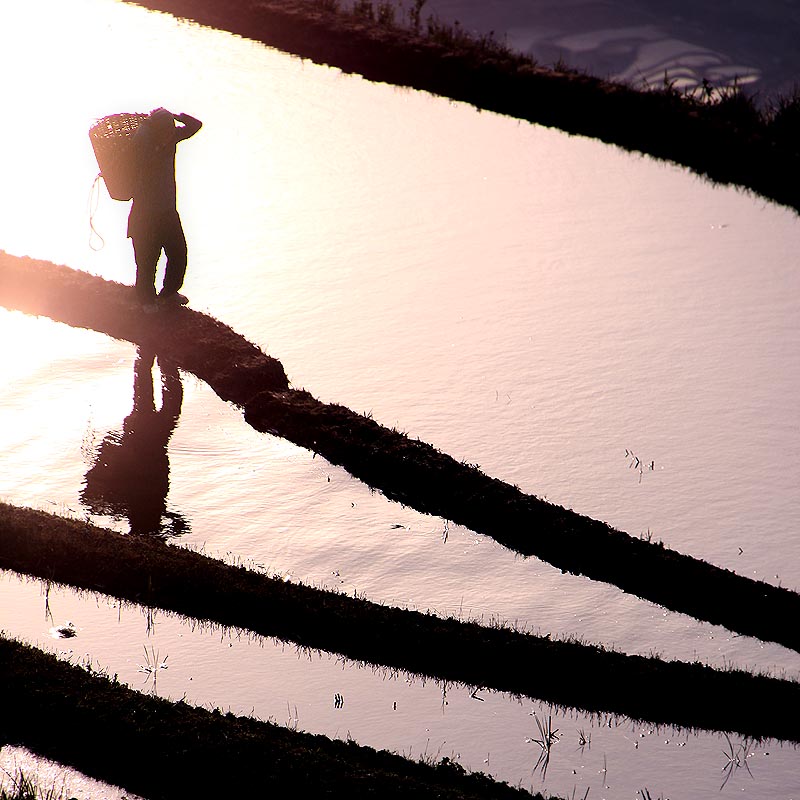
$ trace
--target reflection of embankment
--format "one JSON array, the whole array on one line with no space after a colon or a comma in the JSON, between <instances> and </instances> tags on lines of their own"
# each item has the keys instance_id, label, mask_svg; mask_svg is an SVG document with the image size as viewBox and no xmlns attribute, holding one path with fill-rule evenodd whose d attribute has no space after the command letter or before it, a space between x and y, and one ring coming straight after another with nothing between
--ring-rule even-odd
<instances>
[{"instance_id":1,"label":"reflection of embankment","mask_svg":"<svg viewBox=\"0 0 800 800\"><path fill-rule=\"evenodd\" d=\"M245 419L259 431L272 432L324 456L389 497L423 512L444 517L490 537L526 556L533 555L561 569L609 583L642 598L744 634L800 650L800 628L786 622L800 618L800 594L745 577L613 529L606 524L540 500L422 443L341 406L323 404L304 391L289 390L283 367L223 324L183 307L162 315L145 316L129 303L131 289L57 265L0 255L0 300L4 305L152 346L167 359L204 379L221 397L245 408Z\"/></svg>"},{"instance_id":2,"label":"reflection of embankment","mask_svg":"<svg viewBox=\"0 0 800 800\"><path fill-rule=\"evenodd\" d=\"M445 800L528 798L532 795L480 775L470 775L455 764L428 765L345 741L290 730L285 727L143 695L101 675L93 675L41 651L0 637L0 743L21 742L38 754L73 766L96 778L115 783L152 800L182 798L197 800L267 797L322 797L349 800L360 798L434 798Z\"/></svg>"},{"instance_id":3,"label":"reflection of embankment","mask_svg":"<svg viewBox=\"0 0 800 800\"><path fill-rule=\"evenodd\" d=\"M800 707L800 684L735 670L719 671L707 666L618 653L595 646L553 640L500 627L493 628L382 605L285 581L228 565L186 549L169 546L157 539L125 536L41 512L0 504L0 567L143 604L293 642L314 649L342 654L352 659L473 686L491 688L593 712L613 712L658 723L738 732L744 735L800 741L795 718L785 710Z\"/></svg>"},{"instance_id":4,"label":"reflection of embankment","mask_svg":"<svg viewBox=\"0 0 800 800\"><path fill-rule=\"evenodd\" d=\"M314 0L229 0L224 5L210 0L128 0L139 5L185 17L261 41L270 46L380 82L412 87L473 104L477 107L594 138L681 164L715 181L739 185L800 210L800 155L798 151L797 102L789 100L784 117L772 121L760 117L753 104L742 94L719 95L716 102L686 98L678 90L642 91L567 70L543 68L496 43L470 39L460 29L450 30L437 23L418 26L420 32L335 9L339 4ZM375 2L369 8L388 5Z\"/></svg>"}]
</instances>

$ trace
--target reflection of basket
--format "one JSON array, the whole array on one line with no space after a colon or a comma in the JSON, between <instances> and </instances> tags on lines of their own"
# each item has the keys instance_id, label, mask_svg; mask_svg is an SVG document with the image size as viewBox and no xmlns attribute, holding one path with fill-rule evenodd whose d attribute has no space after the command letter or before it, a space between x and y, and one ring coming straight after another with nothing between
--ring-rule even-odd
<instances>
[{"instance_id":1,"label":"reflection of basket","mask_svg":"<svg viewBox=\"0 0 800 800\"><path fill-rule=\"evenodd\" d=\"M133 187L135 168L131 138L141 123L149 115L138 113L121 113L102 118L90 129L89 134L100 171L111 197L117 200L130 200L133 195Z\"/></svg>"}]
</instances>

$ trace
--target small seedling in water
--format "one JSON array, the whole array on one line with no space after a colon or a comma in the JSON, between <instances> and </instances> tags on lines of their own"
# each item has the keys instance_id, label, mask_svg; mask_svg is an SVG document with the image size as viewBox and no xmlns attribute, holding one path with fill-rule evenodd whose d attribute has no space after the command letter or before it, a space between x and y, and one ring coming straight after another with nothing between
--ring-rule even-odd
<instances>
[{"instance_id":1,"label":"small seedling in water","mask_svg":"<svg viewBox=\"0 0 800 800\"><path fill-rule=\"evenodd\" d=\"M144 648L145 659L145 663L139 666L139 672L146 674L145 682L152 677L153 681L153 690L156 691L157 679L157 674L159 670L164 670L168 669L167 662L168 656L165 656L163 660L159 660L159 653L154 651L151 646L149 654L146 645Z\"/></svg>"},{"instance_id":2,"label":"small seedling in water","mask_svg":"<svg viewBox=\"0 0 800 800\"><path fill-rule=\"evenodd\" d=\"M634 452L626 448L625 451L625 455L629 460L629 468L635 469L639 475L639 483L641 483L643 474L645 470L650 471L654 471L655 467L653 459L649 463L645 464L644 460L639 458Z\"/></svg>"},{"instance_id":3,"label":"small seedling in water","mask_svg":"<svg viewBox=\"0 0 800 800\"><path fill-rule=\"evenodd\" d=\"M291 707L287 701L287 712L288 718L287 723L287 727L292 730L297 731L299 728L299 717L298 710L295 704L294 711L294 715L292 715Z\"/></svg>"},{"instance_id":4,"label":"small seedling in water","mask_svg":"<svg viewBox=\"0 0 800 800\"><path fill-rule=\"evenodd\" d=\"M552 718L550 715L545 722L537 716L534 711L534 715L539 733L539 738L532 738L526 739L527 742L536 744L540 749L539 755L532 771L534 772L541 767L542 779L546 778L546 773L549 763L552 747L560 738L558 730L552 727Z\"/></svg>"},{"instance_id":5,"label":"small seedling in water","mask_svg":"<svg viewBox=\"0 0 800 800\"><path fill-rule=\"evenodd\" d=\"M140 666L139 672L153 673L158 669L168 669L166 662L169 656L165 656L163 660L159 662L159 653L154 651L154 650L151 646L149 654L146 646L143 648L145 656L145 664Z\"/></svg>"},{"instance_id":6,"label":"small seedling in water","mask_svg":"<svg viewBox=\"0 0 800 800\"><path fill-rule=\"evenodd\" d=\"M746 739L734 749L734 747L728 735L724 733L727 744L727 750L722 751L726 761L722 771L726 775L720 787L720 791L723 789L731 777L733 773L744 767L752 779L754 777L746 760L753 754L749 753L750 747L750 741Z\"/></svg>"}]
</instances>

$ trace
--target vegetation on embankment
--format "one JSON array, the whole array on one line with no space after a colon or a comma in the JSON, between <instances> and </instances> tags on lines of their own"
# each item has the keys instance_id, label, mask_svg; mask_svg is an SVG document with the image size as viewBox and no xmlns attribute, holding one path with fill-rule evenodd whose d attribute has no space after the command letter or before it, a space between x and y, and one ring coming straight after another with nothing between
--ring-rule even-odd
<instances>
[{"instance_id":1,"label":"vegetation on embankment","mask_svg":"<svg viewBox=\"0 0 800 800\"><path fill-rule=\"evenodd\" d=\"M67 797L64 791L54 786L44 788L39 786L38 782L32 778L24 771L19 769L13 774L5 773L12 783L0 789L0 800L63 800ZM68 800L76 800L76 798L68 798Z\"/></svg>"},{"instance_id":2,"label":"vegetation on embankment","mask_svg":"<svg viewBox=\"0 0 800 800\"><path fill-rule=\"evenodd\" d=\"M305 391L288 389L283 367L223 324L185 307L146 316L132 300L132 289L66 267L0 254L0 304L152 346L158 353L205 380L219 396L244 408L245 419L257 430L278 435L325 457L393 500L463 525L525 555L538 557L563 570L616 585L623 590L682 613L800 651L800 628L786 622L800 617L800 594L755 580L616 530L605 524L522 492L519 488L485 475L474 465L462 463L426 444L339 405L321 403Z\"/></svg>"},{"instance_id":3,"label":"vegetation on embankment","mask_svg":"<svg viewBox=\"0 0 800 800\"><path fill-rule=\"evenodd\" d=\"M37 753L154 800L189 798L196 800L271 796L281 791L292 797L367 798L436 798L440 800L468 800L528 798L532 795L478 774L469 774L447 759L437 764L418 763L394 754L302 732L258 720L211 711L139 693L102 674L94 674L30 646L0 637L0 743L20 743Z\"/></svg>"},{"instance_id":4,"label":"vegetation on embankment","mask_svg":"<svg viewBox=\"0 0 800 800\"><path fill-rule=\"evenodd\" d=\"M487 37L473 38L457 26L447 26L430 17L423 19L424 3L414 3L407 24L401 24L392 2L356 1L353 11L337 0L230 0L223 4L210 0L127 0L137 4L250 37L295 55L382 82L424 90L489 110L598 139L680 164L717 182L739 185L800 211L800 95L771 99L759 106L742 88L716 89L708 85L693 94L680 91L666 80L663 87L644 91L559 67L549 69Z\"/></svg>"},{"instance_id":5,"label":"vegetation on embankment","mask_svg":"<svg viewBox=\"0 0 800 800\"><path fill-rule=\"evenodd\" d=\"M800 708L800 684L736 670L719 671L698 663L666 662L654 657L631 656L576 642L554 640L500 626L493 627L380 605L363 599L286 582L147 537L125 536L78 521L0 503L0 567L51 581L292 642L305 647L340 654L355 660L407 671L445 681L505 691L591 712L610 712L677 726L733 731L749 736L800 741L794 717L785 713L787 708ZM745 706L730 701L739 695L749 698Z\"/></svg>"}]
</instances>

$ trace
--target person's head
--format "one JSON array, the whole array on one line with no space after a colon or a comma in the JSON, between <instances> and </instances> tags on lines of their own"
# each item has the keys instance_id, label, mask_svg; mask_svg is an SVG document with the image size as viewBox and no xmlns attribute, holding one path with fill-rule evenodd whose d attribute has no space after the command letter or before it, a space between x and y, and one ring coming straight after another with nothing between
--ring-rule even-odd
<instances>
[{"instance_id":1,"label":"person's head","mask_svg":"<svg viewBox=\"0 0 800 800\"><path fill-rule=\"evenodd\" d=\"M147 121L150 128L157 134L164 134L175 128L175 121L173 115L167 110L163 108L157 108L150 113Z\"/></svg>"}]
</instances>

